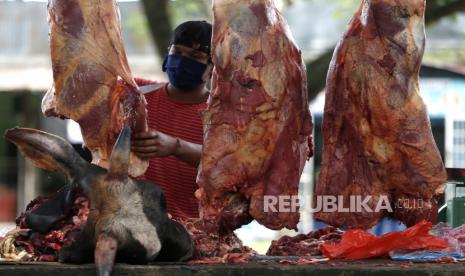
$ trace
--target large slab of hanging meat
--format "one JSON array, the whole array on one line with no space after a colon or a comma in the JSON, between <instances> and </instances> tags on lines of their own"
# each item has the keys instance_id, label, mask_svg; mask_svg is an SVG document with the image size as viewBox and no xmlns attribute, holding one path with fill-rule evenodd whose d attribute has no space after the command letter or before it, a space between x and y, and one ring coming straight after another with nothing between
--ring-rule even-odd
<instances>
[{"instance_id":1,"label":"large slab of hanging meat","mask_svg":"<svg viewBox=\"0 0 465 276\"><path fill-rule=\"evenodd\" d=\"M215 229L231 230L249 222L253 217L262 224L272 229L295 228L299 218L298 211L290 212L273 212L274 209L264 210L264 196L289 196L297 194L299 180L305 162L311 155L311 139L312 123L307 101L306 75L300 52L293 40L287 24L274 5L272 0L247 0L243 1L227 0L214 0L213 5L214 14L212 46L213 61L215 65L211 96L204 117L205 133L202 158L198 178L199 189L196 194L200 201L202 218Z\"/></svg>"},{"instance_id":2,"label":"large slab of hanging meat","mask_svg":"<svg viewBox=\"0 0 465 276\"><path fill-rule=\"evenodd\" d=\"M445 168L433 138L426 107L419 94L419 70L425 46L424 20L425 0L364 0L335 51L328 75L323 125L323 158L316 191L316 195L342 196L344 207L350 207L350 196L371 197L367 204L368 208L359 204L360 208L353 208L358 212L318 212L316 217L334 226L341 226L349 228L369 227L377 223L380 218L386 215L395 217L410 226L424 219L434 220L437 215L436 197L443 192L446 176ZM387 198L394 212L387 212L386 204L380 205L376 213L376 205L382 197Z\"/></svg>"},{"instance_id":3,"label":"large slab of hanging meat","mask_svg":"<svg viewBox=\"0 0 465 276\"><path fill-rule=\"evenodd\" d=\"M109 167L107 163L114 143L123 125L127 123L136 131L146 130L147 126L146 120L145 101L131 75L122 40L120 26L119 10L114 0L49 0L48 7L50 34L50 45L53 71L54 85L45 96L42 103L42 110L46 116L54 116L69 118L79 123L87 147L92 151L93 162L105 167ZM134 154L131 158L130 174L134 176L138 176L145 172L148 162L138 159Z\"/></svg>"}]
</instances>

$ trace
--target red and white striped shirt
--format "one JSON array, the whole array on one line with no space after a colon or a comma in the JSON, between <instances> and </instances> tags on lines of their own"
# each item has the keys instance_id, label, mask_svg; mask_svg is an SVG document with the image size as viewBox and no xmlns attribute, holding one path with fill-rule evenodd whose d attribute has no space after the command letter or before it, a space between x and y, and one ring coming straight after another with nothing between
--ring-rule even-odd
<instances>
[{"instance_id":1,"label":"red and white striped shirt","mask_svg":"<svg viewBox=\"0 0 465 276\"><path fill-rule=\"evenodd\" d=\"M148 121L149 128L186 141L198 144L203 144L203 130L201 114L207 107L206 102L195 104L178 103L169 98L167 91L167 83L160 83L160 87L153 91L146 93L145 97L147 101ZM167 201L168 212L174 217L186 218L199 216L198 205L198 201L195 197L194 193L198 187L196 183L197 168L190 165L172 156L159 158L150 158L149 167L144 176L148 180L158 184L163 191ZM143 86L153 84L158 84L155 82L136 78L136 82L139 86Z\"/></svg>"}]
</instances>

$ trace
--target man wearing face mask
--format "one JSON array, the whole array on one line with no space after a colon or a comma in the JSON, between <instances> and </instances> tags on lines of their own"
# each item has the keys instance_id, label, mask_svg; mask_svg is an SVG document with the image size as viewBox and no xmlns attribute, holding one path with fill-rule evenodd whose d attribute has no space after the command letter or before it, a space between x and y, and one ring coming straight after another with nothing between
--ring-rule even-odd
<instances>
[{"instance_id":1,"label":"man wearing face mask","mask_svg":"<svg viewBox=\"0 0 465 276\"><path fill-rule=\"evenodd\" d=\"M168 75L169 83L157 83L140 79L136 80L147 101L149 131L135 134L132 143L132 150L141 158L149 159L149 167L145 174L145 178L158 184L164 192L167 202L168 212L174 217L183 218L198 217L198 202L194 195L197 186L196 181L197 169L200 159L203 140L203 129L201 117L201 112L205 109L209 93L206 87L206 82L210 79L213 66L210 57L210 47L212 31L212 25L204 21L188 21L180 25L174 30L168 52L163 63L163 70Z\"/></svg>"}]
</instances>

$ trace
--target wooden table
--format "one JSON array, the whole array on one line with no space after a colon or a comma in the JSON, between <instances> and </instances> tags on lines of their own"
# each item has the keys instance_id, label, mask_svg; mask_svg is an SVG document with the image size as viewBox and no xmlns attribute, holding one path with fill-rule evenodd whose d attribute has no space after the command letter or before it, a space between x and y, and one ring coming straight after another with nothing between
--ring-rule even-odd
<instances>
[{"instance_id":1,"label":"wooden table","mask_svg":"<svg viewBox=\"0 0 465 276\"><path fill-rule=\"evenodd\" d=\"M377 259L379 260L359 261L332 261L309 265L288 265L273 263L222 264L204 264L198 265L176 264L162 264L139 266L120 264L116 264L112 276L125 275L145 276L152 275L166 276L209 275L217 275L226 276L231 275L258 276L317 275L342 275L346 276L351 275L355 276L376 275L390 275L394 276L403 275L407 275L411 276L418 275L442 275L452 276L465 275L465 263L445 264L429 263L419 264L415 264L403 262L394 262L387 259ZM90 264L82 265L71 265L55 263L0 263L0 276L40 276L45 275L62 276L78 276L95 275L95 266Z\"/></svg>"}]
</instances>

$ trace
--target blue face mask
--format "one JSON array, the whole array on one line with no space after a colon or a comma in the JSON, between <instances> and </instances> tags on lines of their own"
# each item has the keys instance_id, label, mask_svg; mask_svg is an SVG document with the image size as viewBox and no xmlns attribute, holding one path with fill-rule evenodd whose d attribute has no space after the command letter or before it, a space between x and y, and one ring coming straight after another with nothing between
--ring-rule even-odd
<instances>
[{"instance_id":1,"label":"blue face mask","mask_svg":"<svg viewBox=\"0 0 465 276\"><path fill-rule=\"evenodd\" d=\"M164 60L163 65L163 71L167 73L170 83L177 88L184 90L190 90L195 88L205 82L202 77L207 67L207 65L181 55L167 55Z\"/></svg>"}]
</instances>

